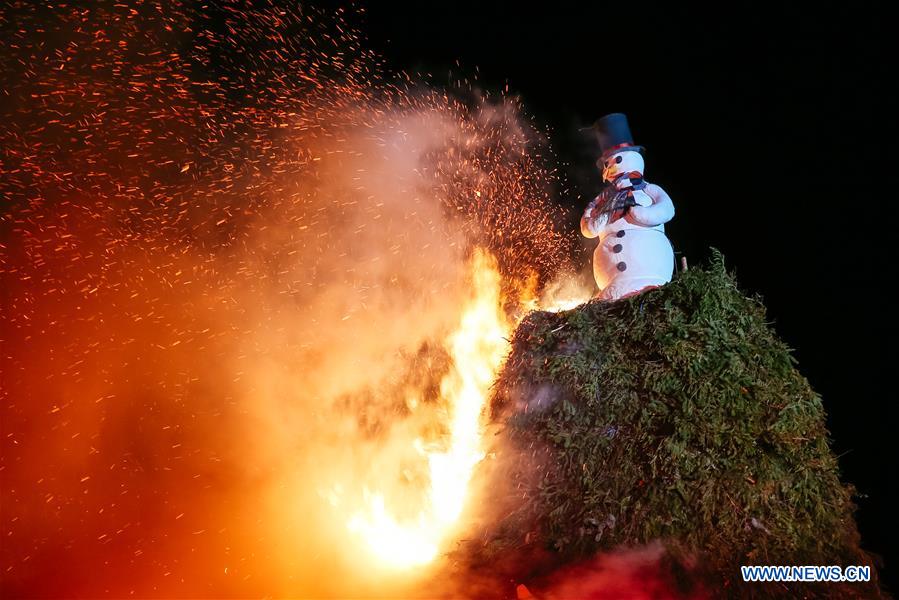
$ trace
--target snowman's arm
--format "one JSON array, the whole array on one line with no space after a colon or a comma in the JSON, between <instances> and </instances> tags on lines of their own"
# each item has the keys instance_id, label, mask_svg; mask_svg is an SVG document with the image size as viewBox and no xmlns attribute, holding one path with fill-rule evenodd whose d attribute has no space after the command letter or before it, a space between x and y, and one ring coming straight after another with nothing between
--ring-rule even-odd
<instances>
[{"instance_id":1,"label":"snowman's arm","mask_svg":"<svg viewBox=\"0 0 899 600\"><path fill-rule=\"evenodd\" d=\"M651 227L666 223L672 219L674 215L674 206L672 200L668 195L660 186L648 183L644 191L652 199L652 203L645 206L633 206L630 211L630 217L640 225Z\"/></svg>"},{"instance_id":2,"label":"snowman's arm","mask_svg":"<svg viewBox=\"0 0 899 600\"><path fill-rule=\"evenodd\" d=\"M592 213L600 198L598 195L594 200L589 203L580 221L581 233L588 238L595 238L601 233L608 221L608 215L603 214L596 217L592 217Z\"/></svg>"}]
</instances>

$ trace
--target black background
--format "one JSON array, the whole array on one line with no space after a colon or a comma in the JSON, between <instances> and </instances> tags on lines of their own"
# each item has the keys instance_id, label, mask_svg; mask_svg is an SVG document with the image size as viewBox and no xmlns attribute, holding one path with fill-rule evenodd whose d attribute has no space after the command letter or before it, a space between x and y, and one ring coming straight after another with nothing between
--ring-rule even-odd
<instances>
[{"instance_id":1,"label":"black background","mask_svg":"<svg viewBox=\"0 0 899 600\"><path fill-rule=\"evenodd\" d=\"M891 25L882 6L856 2L814 7L723 4L716 10L686 8L682 3L547 3L529 8L523 3L371 2L362 26L370 44L393 67L432 74L433 81L445 84L476 73L482 88L519 94L529 115L551 128L550 138L571 184L567 202L573 223L601 183L593 167L596 153L579 130L607 112L626 112L637 143L646 146L647 179L664 187L673 198L678 213L667 229L676 249L694 263L706 260L711 246L721 250L745 290L762 294L778 333L793 347L801 370L823 397L844 478L859 489L858 518L864 546L887 560L881 576L896 591L895 541L886 534L896 526L895 361L896 198L892 154L895 107L888 89L896 72L886 57ZM576 259L587 266L591 255L585 250Z\"/></svg>"}]
</instances>

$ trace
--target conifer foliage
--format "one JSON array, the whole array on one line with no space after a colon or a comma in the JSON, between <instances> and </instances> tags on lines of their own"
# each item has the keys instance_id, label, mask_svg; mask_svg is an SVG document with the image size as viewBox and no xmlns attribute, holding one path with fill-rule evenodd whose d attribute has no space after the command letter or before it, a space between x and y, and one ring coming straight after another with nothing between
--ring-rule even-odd
<instances>
[{"instance_id":1,"label":"conifer foliage","mask_svg":"<svg viewBox=\"0 0 899 600\"><path fill-rule=\"evenodd\" d=\"M663 541L673 564L686 565L708 591L728 589L728 596L872 597L879 594L876 584L743 584L739 565L871 565L871 558L861 549L853 514L853 488L840 482L836 458L830 449L822 401L799 372L789 349L768 324L762 301L742 294L717 251L708 267L685 271L667 286L615 302L594 301L562 313L534 312L524 320L513 337L513 350L494 391L493 416L504 423L498 461L507 478L503 515L478 541L480 556L496 566L504 562L514 576L525 576L529 557L539 556L543 569L591 556L599 551Z\"/></svg>"}]
</instances>

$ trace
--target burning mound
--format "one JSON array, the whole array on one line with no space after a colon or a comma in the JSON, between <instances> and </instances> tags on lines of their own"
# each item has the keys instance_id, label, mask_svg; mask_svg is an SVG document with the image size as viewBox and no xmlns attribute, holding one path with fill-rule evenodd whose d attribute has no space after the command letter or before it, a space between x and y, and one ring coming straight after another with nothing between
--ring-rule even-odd
<instances>
[{"instance_id":1,"label":"burning mound","mask_svg":"<svg viewBox=\"0 0 899 600\"><path fill-rule=\"evenodd\" d=\"M822 402L796 368L789 349L769 327L761 301L742 295L717 253L709 268L688 270L663 288L617 302L592 302L562 313L534 312L521 323L512 340L513 350L497 384L493 405L495 416L506 421L495 465L507 493L497 500L503 515L472 542L474 561L539 591L547 573L600 552L625 547L649 547L660 540L666 550L658 562L659 574L680 595L726 594L732 596L872 597L878 595L877 584L743 584L740 565L871 565L871 559L861 548L853 515L852 488L839 481L837 460L829 448Z\"/></svg>"}]
</instances>

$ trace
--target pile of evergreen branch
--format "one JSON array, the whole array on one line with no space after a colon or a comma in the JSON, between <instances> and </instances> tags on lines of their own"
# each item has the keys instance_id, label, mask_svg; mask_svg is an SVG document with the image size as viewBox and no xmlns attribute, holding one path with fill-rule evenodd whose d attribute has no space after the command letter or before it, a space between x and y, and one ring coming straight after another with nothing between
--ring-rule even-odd
<instances>
[{"instance_id":1,"label":"pile of evergreen branch","mask_svg":"<svg viewBox=\"0 0 899 600\"><path fill-rule=\"evenodd\" d=\"M603 550L663 541L672 561L714 595L756 597L872 597L880 594L877 584L743 584L739 565L872 565L871 558L859 548L851 486L840 483L837 461L830 449L821 400L798 371L789 349L768 326L762 301L741 294L717 252L708 268L692 268L664 287L616 302L593 301L568 312L534 312L521 323L512 340L513 350L497 384L493 404L494 416L505 421L498 454L508 492L496 498L504 514L465 552L476 561L520 581Z\"/></svg>"}]
</instances>

